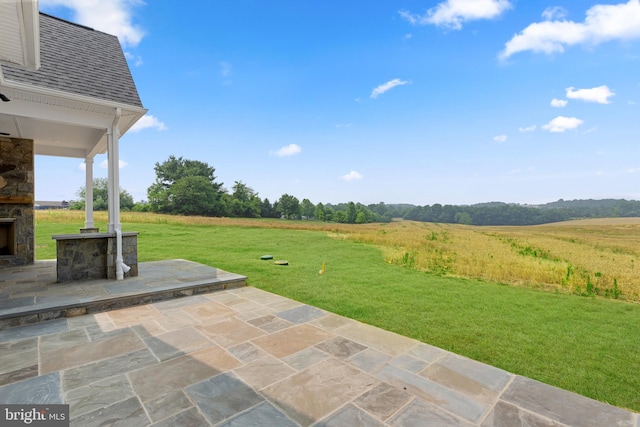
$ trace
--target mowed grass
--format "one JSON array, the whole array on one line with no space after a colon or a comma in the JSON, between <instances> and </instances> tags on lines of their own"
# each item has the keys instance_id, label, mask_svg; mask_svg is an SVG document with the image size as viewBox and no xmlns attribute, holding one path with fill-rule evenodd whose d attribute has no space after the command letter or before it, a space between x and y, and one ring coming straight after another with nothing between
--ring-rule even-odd
<instances>
[{"instance_id":1,"label":"mowed grass","mask_svg":"<svg viewBox=\"0 0 640 427\"><path fill-rule=\"evenodd\" d=\"M349 237L366 229L362 227L286 221L230 220L169 217L144 214L123 214L124 230L139 231L139 259L143 261L177 258L187 259L248 276L250 285L408 336L506 370L622 407L640 411L640 378L637 374L640 360L640 305L603 298L587 298L565 293L500 284L488 281L438 275L408 268L390 261L389 254L398 249L354 241ZM82 224L82 213L37 213L37 259L55 258L55 247L50 235L76 232ZM258 258L265 254L289 261L289 266L278 266ZM401 224L369 225L374 234ZM104 216L96 215L101 228L105 229ZM326 275L319 274L322 262L326 262ZM518 227L509 230L526 233L526 229Z\"/></svg>"}]
</instances>

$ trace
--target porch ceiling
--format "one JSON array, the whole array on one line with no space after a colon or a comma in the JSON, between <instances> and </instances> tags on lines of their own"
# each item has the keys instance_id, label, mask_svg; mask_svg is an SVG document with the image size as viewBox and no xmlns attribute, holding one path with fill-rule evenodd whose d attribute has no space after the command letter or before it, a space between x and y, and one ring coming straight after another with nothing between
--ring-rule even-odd
<instances>
[{"instance_id":1,"label":"porch ceiling","mask_svg":"<svg viewBox=\"0 0 640 427\"><path fill-rule=\"evenodd\" d=\"M137 120L145 114L145 109L88 99L75 99L65 96L32 92L3 87L0 81L0 92L11 100L7 102L0 102L0 136L6 136L34 140L34 154L80 158L88 158L107 151L107 130L112 125L117 107L121 108L122 114L119 124L120 135L124 134Z\"/></svg>"}]
</instances>

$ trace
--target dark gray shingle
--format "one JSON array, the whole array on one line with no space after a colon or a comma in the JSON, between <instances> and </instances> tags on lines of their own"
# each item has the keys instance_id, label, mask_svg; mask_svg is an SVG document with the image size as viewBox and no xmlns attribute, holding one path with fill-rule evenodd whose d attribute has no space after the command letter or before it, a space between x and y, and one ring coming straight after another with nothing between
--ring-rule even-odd
<instances>
[{"instance_id":1,"label":"dark gray shingle","mask_svg":"<svg viewBox=\"0 0 640 427\"><path fill-rule=\"evenodd\" d=\"M27 83L34 85L126 104L132 106L143 107L123 52L117 37L44 14L40 12L40 37L41 69L34 71L8 65L2 65L2 70L5 80Z\"/></svg>"}]
</instances>

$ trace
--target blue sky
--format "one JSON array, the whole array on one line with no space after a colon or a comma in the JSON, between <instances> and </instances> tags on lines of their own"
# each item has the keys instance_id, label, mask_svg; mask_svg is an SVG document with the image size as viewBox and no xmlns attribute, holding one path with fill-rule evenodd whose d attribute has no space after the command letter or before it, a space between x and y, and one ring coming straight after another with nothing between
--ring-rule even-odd
<instances>
[{"instance_id":1,"label":"blue sky","mask_svg":"<svg viewBox=\"0 0 640 427\"><path fill-rule=\"evenodd\" d=\"M273 202L285 193L317 203L359 202L363 203L466 204L494 201L536 204L562 199L640 198L640 0L549 1L499 0L394 1L277 0L269 2L250 0L183 2L163 0L40 0L41 11L119 36L147 114L121 141L121 186L139 200L146 199L146 191L155 179L154 165L173 155L205 162L214 167L219 181L229 189L240 180ZM78 159L36 157L36 200L74 199L85 178ZM96 159L95 177L107 176L103 156Z\"/></svg>"}]
</instances>

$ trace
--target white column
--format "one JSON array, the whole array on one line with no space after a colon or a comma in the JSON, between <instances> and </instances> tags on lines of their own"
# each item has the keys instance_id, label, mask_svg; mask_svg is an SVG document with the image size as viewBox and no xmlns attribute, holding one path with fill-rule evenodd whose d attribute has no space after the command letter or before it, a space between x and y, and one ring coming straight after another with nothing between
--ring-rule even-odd
<instances>
[{"instance_id":1,"label":"white column","mask_svg":"<svg viewBox=\"0 0 640 427\"><path fill-rule=\"evenodd\" d=\"M108 158L108 182L107 186L108 190L108 232L114 234L116 221L115 214L115 207L116 199L119 203L119 195L115 195L119 192L115 191L114 192L113 183L115 179L114 175L118 173L117 167L114 167L114 162L116 162L118 157L116 151L117 151L113 129L113 127L107 130L108 144L108 148L107 152Z\"/></svg>"},{"instance_id":2,"label":"white column","mask_svg":"<svg viewBox=\"0 0 640 427\"><path fill-rule=\"evenodd\" d=\"M118 124L120 119L121 111L118 107L112 125L107 131L108 143L108 231L108 232L113 233L120 228L120 202L119 198L120 194L119 187L119 128Z\"/></svg>"},{"instance_id":3,"label":"white column","mask_svg":"<svg viewBox=\"0 0 640 427\"><path fill-rule=\"evenodd\" d=\"M112 175L109 179L111 183L110 187L111 193L109 196L112 201L113 219L113 225L115 229L120 229L120 197L119 174L119 136L117 127L114 127L112 141L112 149L109 150L109 158Z\"/></svg>"},{"instance_id":4,"label":"white column","mask_svg":"<svg viewBox=\"0 0 640 427\"><path fill-rule=\"evenodd\" d=\"M85 187L85 228L94 228L93 211L93 165L94 161L93 157L86 157L85 160L86 182Z\"/></svg>"}]
</instances>

